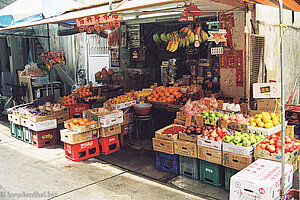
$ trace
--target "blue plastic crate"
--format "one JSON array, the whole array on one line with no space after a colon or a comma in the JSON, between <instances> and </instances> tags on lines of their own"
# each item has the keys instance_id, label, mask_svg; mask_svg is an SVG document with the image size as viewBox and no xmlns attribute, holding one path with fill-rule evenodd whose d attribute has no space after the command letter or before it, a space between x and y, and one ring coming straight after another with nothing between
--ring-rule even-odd
<instances>
[{"instance_id":1,"label":"blue plastic crate","mask_svg":"<svg viewBox=\"0 0 300 200\"><path fill-rule=\"evenodd\" d=\"M199 178L199 165L198 160L197 158L193 158L184 156L179 156L180 174L196 180L200 179Z\"/></svg>"},{"instance_id":2,"label":"blue plastic crate","mask_svg":"<svg viewBox=\"0 0 300 200\"><path fill-rule=\"evenodd\" d=\"M156 165L159 170L175 174L179 174L179 170L178 155L173 154L169 154L161 152L156 152Z\"/></svg>"}]
</instances>

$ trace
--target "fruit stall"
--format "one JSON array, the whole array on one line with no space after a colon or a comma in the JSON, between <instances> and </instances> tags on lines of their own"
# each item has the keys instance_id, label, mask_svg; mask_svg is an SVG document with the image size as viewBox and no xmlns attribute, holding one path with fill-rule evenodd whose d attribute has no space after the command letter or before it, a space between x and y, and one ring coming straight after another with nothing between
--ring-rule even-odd
<instances>
[{"instance_id":1,"label":"fruit stall","mask_svg":"<svg viewBox=\"0 0 300 200\"><path fill-rule=\"evenodd\" d=\"M281 179L280 162L285 164L285 193L293 187L293 174L299 169L300 143L298 130L290 122L282 120L277 84L267 83L249 84L252 77L248 74L247 63L248 49L245 45L247 37L243 37L245 24L241 23L247 18L243 12L233 12L234 10L243 11L241 6L213 15L203 15L194 3L185 2L182 10L176 20L167 18L168 23L138 20L134 22L125 19L123 24L116 20L118 26L108 27L108 44L114 54L114 66L107 69L101 66L94 76L96 82L88 81L75 87L65 95L56 100L48 96L37 100L8 109L8 119L10 123L11 136L39 148L58 145L63 146L66 159L76 162L101 156L109 157L124 151L129 147L138 150L147 150L155 154L153 164L158 170L180 176L184 176L202 183L224 189L230 193L230 199L276 199L281 196L280 183ZM95 31L98 24L81 26L77 24L81 32L88 31L92 26Z\"/></svg>"}]
</instances>

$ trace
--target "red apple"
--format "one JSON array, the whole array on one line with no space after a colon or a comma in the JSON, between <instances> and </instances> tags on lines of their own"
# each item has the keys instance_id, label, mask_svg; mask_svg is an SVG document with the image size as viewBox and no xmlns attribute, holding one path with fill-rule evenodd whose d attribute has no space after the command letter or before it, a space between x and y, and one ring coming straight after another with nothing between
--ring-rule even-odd
<instances>
[{"instance_id":1,"label":"red apple","mask_svg":"<svg viewBox=\"0 0 300 200\"><path fill-rule=\"evenodd\" d=\"M278 139L277 138L276 134L272 134L270 138L274 140Z\"/></svg>"},{"instance_id":2,"label":"red apple","mask_svg":"<svg viewBox=\"0 0 300 200\"><path fill-rule=\"evenodd\" d=\"M276 154L281 154L281 149L280 148L276 148L275 150Z\"/></svg>"},{"instance_id":3,"label":"red apple","mask_svg":"<svg viewBox=\"0 0 300 200\"><path fill-rule=\"evenodd\" d=\"M274 153L276 149L275 146L276 145L270 145L268 149L270 153Z\"/></svg>"},{"instance_id":4,"label":"red apple","mask_svg":"<svg viewBox=\"0 0 300 200\"><path fill-rule=\"evenodd\" d=\"M279 148L280 147L281 149L282 143L277 141L276 140L275 146Z\"/></svg>"},{"instance_id":5,"label":"red apple","mask_svg":"<svg viewBox=\"0 0 300 200\"><path fill-rule=\"evenodd\" d=\"M289 152L289 148L287 147L285 147L285 153Z\"/></svg>"},{"instance_id":6,"label":"red apple","mask_svg":"<svg viewBox=\"0 0 300 200\"><path fill-rule=\"evenodd\" d=\"M290 137L286 136L285 137L285 143L291 143L292 141Z\"/></svg>"},{"instance_id":7,"label":"red apple","mask_svg":"<svg viewBox=\"0 0 300 200\"><path fill-rule=\"evenodd\" d=\"M210 140L215 141L215 138L211 136L212 137L207 138Z\"/></svg>"},{"instance_id":8,"label":"red apple","mask_svg":"<svg viewBox=\"0 0 300 200\"><path fill-rule=\"evenodd\" d=\"M269 139L267 138L265 138L262 142L265 144L269 143Z\"/></svg>"},{"instance_id":9,"label":"red apple","mask_svg":"<svg viewBox=\"0 0 300 200\"><path fill-rule=\"evenodd\" d=\"M213 131L211 134L212 137L217 137L219 135L215 132L217 131Z\"/></svg>"},{"instance_id":10,"label":"red apple","mask_svg":"<svg viewBox=\"0 0 300 200\"><path fill-rule=\"evenodd\" d=\"M274 145L275 144L275 140L274 139L270 139L269 142L270 145Z\"/></svg>"},{"instance_id":11,"label":"red apple","mask_svg":"<svg viewBox=\"0 0 300 200\"><path fill-rule=\"evenodd\" d=\"M261 144L261 148L264 149L266 149L266 144Z\"/></svg>"}]
</instances>

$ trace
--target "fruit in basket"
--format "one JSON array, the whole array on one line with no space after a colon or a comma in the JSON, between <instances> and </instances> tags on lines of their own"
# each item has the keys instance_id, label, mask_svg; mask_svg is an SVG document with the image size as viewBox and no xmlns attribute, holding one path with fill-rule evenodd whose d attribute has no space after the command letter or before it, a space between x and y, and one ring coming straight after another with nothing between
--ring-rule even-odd
<instances>
[{"instance_id":1,"label":"fruit in basket","mask_svg":"<svg viewBox=\"0 0 300 200\"><path fill-rule=\"evenodd\" d=\"M234 144L236 145L248 147L262 140L265 137L262 135L254 135L253 133L247 134L249 133L245 133L241 134L240 132L236 131L235 130L234 136L225 136L223 140L224 142Z\"/></svg>"},{"instance_id":2,"label":"fruit in basket","mask_svg":"<svg viewBox=\"0 0 300 200\"><path fill-rule=\"evenodd\" d=\"M118 104L130 101L133 101L134 99L131 94L132 93L128 93L128 94L121 95L110 99L107 101L111 104Z\"/></svg>"},{"instance_id":3,"label":"fruit in basket","mask_svg":"<svg viewBox=\"0 0 300 200\"><path fill-rule=\"evenodd\" d=\"M174 125L176 126L172 126L165 129L164 130L162 133L163 134L168 134L166 135L172 134L170 135L178 134L178 133L183 131L185 128L184 126L180 126Z\"/></svg>"},{"instance_id":4,"label":"fruit in basket","mask_svg":"<svg viewBox=\"0 0 300 200\"><path fill-rule=\"evenodd\" d=\"M231 136L230 132L227 129L223 128L218 128L215 126L211 127L209 126L205 127L206 126L202 127L202 133L201 137L207 139L214 141L222 141L225 136L228 136L227 138Z\"/></svg>"},{"instance_id":5,"label":"fruit in basket","mask_svg":"<svg viewBox=\"0 0 300 200\"><path fill-rule=\"evenodd\" d=\"M260 127L260 128L264 128L268 129L278 125L281 123L281 118L277 116L276 115L275 113L263 112L259 114L257 114L253 117L250 118L250 122L249 126Z\"/></svg>"},{"instance_id":6,"label":"fruit in basket","mask_svg":"<svg viewBox=\"0 0 300 200\"><path fill-rule=\"evenodd\" d=\"M148 101L153 102L161 102L165 103L168 102L172 102L176 100L176 99L181 97L182 95L179 90L179 87L168 87L166 88L162 86L158 87L157 87L147 99Z\"/></svg>"},{"instance_id":7,"label":"fruit in basket","mask_svg":"<svg viewBox=\"0 0 300 200\"><path fill-rule=\"evenodd\" d=\"M95 123L95 121L89 121L89 120L85 118L81 119L80 118L78 119L73 119L72 124L76 126L82 126Z\"/></svg>"},{"instance_id":8,"label":"fruit in basket","mask_svg":"<svg viewBox=\"0 0 300 200\"><path fill-rule=\"evenodd\" d=\"M272 153L281 154L282 148L282 139L280 135L280 132L278 132L278 133L267 136L263 141L256 145L256 148L269 151L269 153ZM284 147L285 153L291 153L298 149L300 145L299 143L295 141L295 139L288 136L285 136L285 149Z\"/></svg>"}]
</instances>

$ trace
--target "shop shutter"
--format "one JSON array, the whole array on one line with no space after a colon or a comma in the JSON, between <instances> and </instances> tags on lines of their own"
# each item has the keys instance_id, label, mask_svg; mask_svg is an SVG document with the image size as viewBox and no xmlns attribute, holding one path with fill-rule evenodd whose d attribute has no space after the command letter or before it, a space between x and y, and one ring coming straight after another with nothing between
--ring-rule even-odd
<instances>
[{"instance_id":1,"label":"shop shutter","mask_svg":"<svg viewBox=\"0 0 300 200\"><path fill-rule=\"evenodd\" d=\"M252 83L264 82L265 71L264 62L264 55L265 41L265 37L263 36L252 34L250 34L249 39L250 60L250 85L254 84Z\"/></svg>"}]
</instances>

